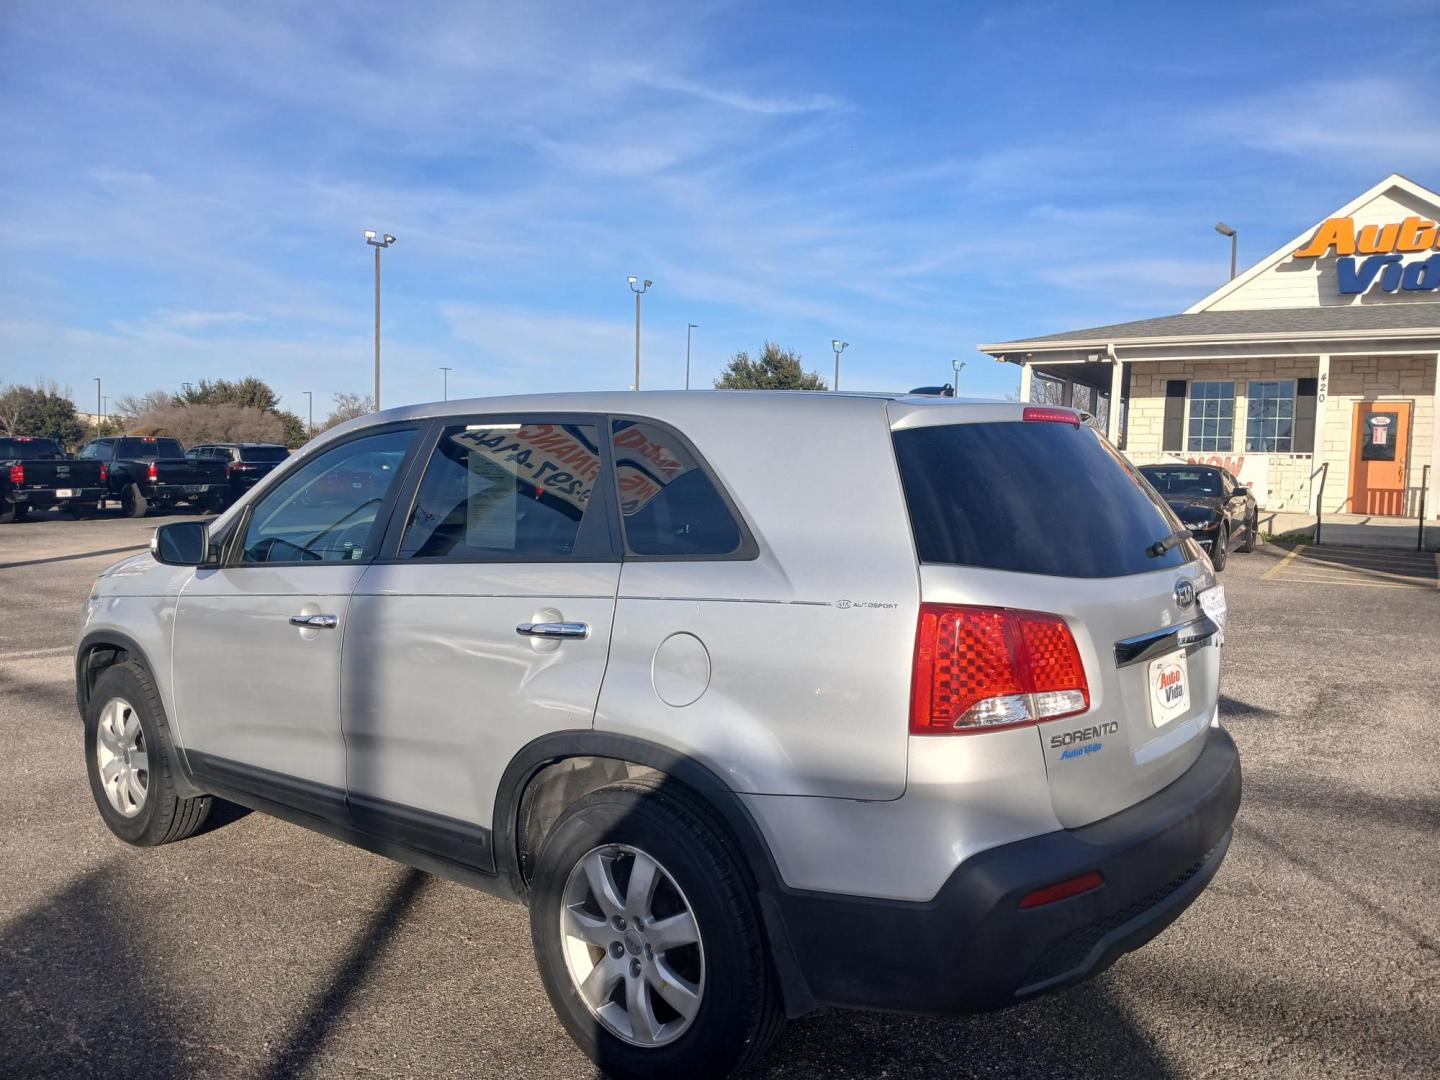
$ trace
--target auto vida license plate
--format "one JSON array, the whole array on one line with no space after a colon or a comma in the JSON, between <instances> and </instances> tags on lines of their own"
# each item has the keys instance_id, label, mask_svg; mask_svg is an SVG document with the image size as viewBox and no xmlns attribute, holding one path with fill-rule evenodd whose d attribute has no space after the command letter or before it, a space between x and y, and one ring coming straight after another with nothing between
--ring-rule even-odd
<instances>
[{"instance_id":1,"label":"auto vida license plate","mask_svg":"<svg viewBox=\"0 0 1440 1080\"><path fill-rule=\"evenodd\" d=\"M1161 727L1186 714L1190 707L1187 655L1183 650L1179 650L1150 661L1148 668L1150 715L1155 728Z\"/></svg>"}]
</instances>

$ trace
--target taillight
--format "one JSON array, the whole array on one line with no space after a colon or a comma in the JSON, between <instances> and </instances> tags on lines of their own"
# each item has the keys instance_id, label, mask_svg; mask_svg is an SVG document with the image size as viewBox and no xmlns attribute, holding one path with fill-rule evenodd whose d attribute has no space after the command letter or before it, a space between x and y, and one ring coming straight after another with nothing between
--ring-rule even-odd
<instances>
[{"instance_id":1,"label":"taillight","mask_svg":"<svg viewBox=\"0 0 1440 1080\"><path fill-rule=\"evenodd\" d=\"M1083 712L1089 708L1088 683L1072 632L1061 617L1044 613L982 607L922 604L918 623L913 674L910 732L923 735L969 733L1030 724Z\"/></svg>"},{"instance_id":2,"label":"taillight","mask_svg":"<svg viewBox=\"0 0 1440 1080\"><path fill-rule=\"evenodd\" d=\"M147 479L153 481L158 480L158 470L157 463L153 461L148 464L147 473Z\"/></svg>"},{"instance_id":3,"label":"taillight","mask_svg":"<svg viewBox=\"0 0 1440 1080\"><path fill-rule=\"evenodd\" d=\"M1026 421L1056 422L1070 424L1078 428L1082 422L1079 413L1071 409L1047 407L1024 407L1021 418Z\"/></svg>"},{"instance_id":4,"label":"taillight","mask_svg":"<svg viewBox=\"0 0 1440 1080\"><path fill-rule=\"evenodd\" d=\"M108 481L108 465L102 462L100 465L99 482L104 483Z\"/></svg>"},{"instance_id":5,"label":"taillight","mask_svg":"<svg viewBox=\"0 0 1440 1080\"><path fill-rule=\"evenodd\" d=\"M9 480L12 485L16 486L23 485L25 481L25 473L23 464L17 463L9 466Z\"/></svg>"}]
</instances>

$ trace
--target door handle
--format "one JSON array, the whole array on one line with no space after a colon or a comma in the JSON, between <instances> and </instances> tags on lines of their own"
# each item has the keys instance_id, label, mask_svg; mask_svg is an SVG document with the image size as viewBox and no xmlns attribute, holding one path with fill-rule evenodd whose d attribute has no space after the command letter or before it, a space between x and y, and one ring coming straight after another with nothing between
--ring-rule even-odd
<instances>
[{"instance_id":1,"label":"door handle","mask_svg":"<svg viewBox=\"0 0 1440 1080\"><path fill-rule=\"evenodd\" d=\"M587 638L590 630L589 625L581 622L543 622L539 623L524 623L517 625L516 631L519 635L552 639Z\"/></svg>"},{"instance_id":2,"label":"door handle","mask_svg":"<svg viewBox=\"0 0 1440 1080\"><path fill-rule=\"evenodd\" d=\"M293 626L311 629L334 629L338 624L338 617L330 614L321 614L307 615L302 614L289 616L289 623Z\"/></svg>"}]
</instances>

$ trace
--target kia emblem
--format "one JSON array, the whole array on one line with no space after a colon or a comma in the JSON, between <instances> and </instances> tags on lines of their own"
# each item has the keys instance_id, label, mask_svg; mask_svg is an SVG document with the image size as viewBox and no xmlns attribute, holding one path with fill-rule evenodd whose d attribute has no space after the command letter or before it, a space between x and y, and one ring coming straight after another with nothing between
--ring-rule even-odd
<instances>
[{"instance_id":1,"label":"kia emblem","mask_svg":"<svg viewBox=\"0 0 1440 1080\"><path fill-rule=\"evenodd\" d=\"M1189 579L1181 579L1175 586L1174 594L1177 605L1182 608L1187 608L1195 602L1195 587Z\"/></svg>"}]
</instances>

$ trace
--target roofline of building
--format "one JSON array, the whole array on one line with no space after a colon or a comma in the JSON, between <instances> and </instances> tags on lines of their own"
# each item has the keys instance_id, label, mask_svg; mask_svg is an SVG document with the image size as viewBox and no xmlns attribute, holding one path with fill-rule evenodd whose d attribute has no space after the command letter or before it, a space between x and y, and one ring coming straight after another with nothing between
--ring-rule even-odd
<instances>
[{"instance_id":1,"label":"roofline of building","mask_svg":"<svg viewBox=\"0 0 1440 1080\"><path fill-rule=\"evenodd\" d=\"M1399 340L1432 338L1440 336L1440 325L1433 327L1393 329L1270 332L1241 334L1166 335L1128 338L1111 336L1091 338L1045 339L978 345L977 350L1001 360L1008 360L1007 354L1066 351L1089 348L1098 349L1145 346L1212 345L1237 345L1272 342Z\"/></svg>"}]
</instances>

